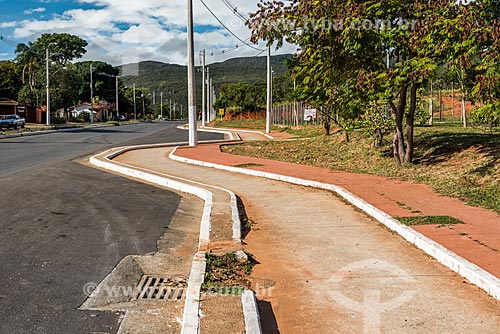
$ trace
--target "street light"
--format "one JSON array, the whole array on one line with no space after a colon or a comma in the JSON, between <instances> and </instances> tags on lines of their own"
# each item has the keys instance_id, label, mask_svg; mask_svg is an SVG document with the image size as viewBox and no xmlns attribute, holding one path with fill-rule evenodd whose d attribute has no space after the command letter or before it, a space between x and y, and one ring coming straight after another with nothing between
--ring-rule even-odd
<instances>
[{"instance_id":1,"label":"street light","mask_svg":"<svg viewBox=\"0 0 500 334\"><path fill-rule=\"evenodd\" d=\"M192 0L187 0L187 14L188 18L187 31L187 44L188 66L188 102L189 140L189 146L197 146L198 142L197 133L197 117L196 108L195 85L195 72L194 49L193 14L193 4Z\"/></svg>"}]
</instances>

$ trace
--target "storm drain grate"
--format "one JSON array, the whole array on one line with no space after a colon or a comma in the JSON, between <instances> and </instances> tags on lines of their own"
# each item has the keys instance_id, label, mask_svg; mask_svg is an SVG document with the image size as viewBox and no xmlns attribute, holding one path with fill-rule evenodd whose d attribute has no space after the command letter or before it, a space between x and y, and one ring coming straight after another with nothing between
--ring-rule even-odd
<instances>
[{"instance_id":1,"label":"storm drain grate","mask_svg":"<svg viewBox=\"0 0 500 334\"><path fill-rule=\"evenodd\" d=\"M180 276L176 276L172 278L163 278L147 275L142 277L135 294L135 300L147 300L170 301L178 301L182 299L187 286L187 279Z\"/></svg>"}]
</instances>

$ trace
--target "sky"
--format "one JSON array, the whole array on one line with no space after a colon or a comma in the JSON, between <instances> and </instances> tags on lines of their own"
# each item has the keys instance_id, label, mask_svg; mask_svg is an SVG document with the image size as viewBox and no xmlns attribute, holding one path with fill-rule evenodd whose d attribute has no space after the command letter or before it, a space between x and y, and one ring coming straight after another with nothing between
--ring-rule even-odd
<instances>
[{"instance_id":1,"label":"sky","mask_svg":"<svg viewBox=\"0 0 500 334\"><path fill-rule=\"evenodd\" d=\"M14 50L17 43L25 43L36 40L42 33L68 33L80 36L88 42L87 52L81 60L96 60L105 61L115 66L149 60L183 65L187 64L186 46L187 0L0 0L0 35L4 36L4 41L0 41L0 61L15 58ZM264 42L252 48L246 46L226 30L222 26L203 5L201 0L192 0L194 9L195 51L197 65L199 61L199 51L206 49L207 63L219 62L229 58L262 55L266 55L257 49L265 49ZM241 17L248 17L249 13L257 11L258 0L203 0L206 4L222 22L228 28L243 41L248 41L250 34ZM273 50L273 54L295 52L295 47L287 45L277 52Z\"/></svg>"}]
</instances>

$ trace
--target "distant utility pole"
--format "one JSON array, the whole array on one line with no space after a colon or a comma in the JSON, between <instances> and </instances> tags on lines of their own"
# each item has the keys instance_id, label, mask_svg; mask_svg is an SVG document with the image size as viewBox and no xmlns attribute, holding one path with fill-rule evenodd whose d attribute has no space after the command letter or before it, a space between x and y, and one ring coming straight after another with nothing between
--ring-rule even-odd
<instances>
[{"instance_id":1,"label":"distant utility pole","mask_svg":"<svg viewBox=\"0 0 500 334\"><path fill-rule=\"evenodd\" d=\"M211 110L210 103L210 68L208 67L207 66L206 71L207 73L205 82L206 88L206 112L208 116L209 121L213 120L211 119L210 110Z\"/></svg>"},{"instance_id":2,"label":"distant utility pole","mask_svg":"<svg viewBox=\"0 0 500 334\"><path fill-rule=\"evenodd\" d=\"M172 120L172 101L170 97L169 102L169 120Z\"/></svg>"},{"instance_id":3,"label":"distant utility pole","mask_svg":"<svg viewBox=\"0 0 500 334\"><path fill-rule=\"evenodd\" d=\"M202 127L205 127L206 125L207 116L206 112L205 103L206 98L205 97L205 68L206 64L205 55L206 53L204 48L201 52L202 74Z\"/></svg>"},{"instance_id":4,"label":"distant utility pole","mask_svg":"<svg viewBox=\"0 0 500 334\"><path fill-rule=\"evenodd\" d=\"M161 102L160 107L161 115L161 119L163 119L163 92L161 92L160 95Z\"/></svg>"},{"instance_id":5,"label":"distant utility pole","mask_svg":"<svg viewBox=\"0 0 500 334\"><path fill-rule=\"evenodd\" d=\"M46 93L47 97L46 110L46 125L50 127L50 83L49 64L49 51L50 50L46 49Z\"/></svg>"},{"instance_id":6,"label":"distant utility pole","mask_svg":"<svg viewBox=\"0 0 500 334\"><path fill-rule=\"evenodd\" d=\"M116 81L116 113L118 120L120 115L119 110L119 77L118 75L115 77Z\"/></svg>"},{"instance_id":7,"label":"distant utility pole","mask_svg":"<svg viewBox=\"0 0 500 334\"><path fill-rule=\"evenodd\" d=\"M90 67L90 89L91 97L90 106L91 104L90 113L90 122L92 125L93 121L93 101L94 97L93 82L93 65L91 62Z\"/></svg>"},{"instance_id":8,"label":"distant utility pole","mask_svg":"<svg viewBox=\"0 0 500 334\"><path fill-rule=\"evenodd\" d=\"M214 91L213 80L211 77L209 81L210 91L210 102L209 113L211 117L214 113L214 107L213 109L214 101Z\"/></svg>"},{"instance_id":9,"label":"distant utility pole","mask_svg":"<svg viewBox=\"0 0 500 334\"><path fill-rule=\"evenodd\" d=\"M133 83L133 96L134 112L134 119L137 120L137 113L136 96L136 83Z\"/></svg>"},{"instance_id":10,"label":"distant utility pole","mask_svg":"<svg viewBox=\"0 0 500 334\"><path fill-rule=\"evenodd\" d=\"M266 133L270 134L271 130L271 119L272 97L272 80L271 59L271 52L270 45L267 49L267 100L266 121Z\"/></svg>"},{"instance_id":11,"label":"distant utility pole","mask_svg":"<svg viewBox=\"0 0 500 334\"><path fill-rule=\"evenodd\" d=\"M188 34L187 39L188 68L188 106L189 134L189 146L197 146L198 142L197 135L197 116L196 107L195 84L195 72L194 49L193 17L193 5L192 0L187 0L188 18L188 23L187 30Z\"/></svg>"}]
</instances>

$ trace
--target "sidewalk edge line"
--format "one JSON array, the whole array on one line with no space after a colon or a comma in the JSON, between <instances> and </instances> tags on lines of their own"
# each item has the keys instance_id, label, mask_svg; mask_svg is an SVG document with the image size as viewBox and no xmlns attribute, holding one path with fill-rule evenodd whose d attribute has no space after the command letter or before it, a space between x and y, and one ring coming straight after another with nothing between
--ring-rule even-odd
<instances>
[{"instance_id":1,"label":"sidewalk edge line","mask_svg":"<svg viewBox=\"0 0 500 334\"><path fill-rule=\"evenodd\" d=\"M175 161L217 169L275 180L332 191L336 193L353 205L378 221L389 229L397 233L406 240L437 260L437 261L468 280L473 284L484 290L495 299L500 300L500 279L494 276L478 266L461 257L433 240L414 230L408 227L403 225L388 214L343 188L335 185L272 173L228 166L196 160L175 155L171 153L168 157Z\"/></svg>"}]
</instances>

